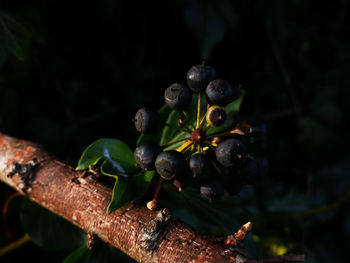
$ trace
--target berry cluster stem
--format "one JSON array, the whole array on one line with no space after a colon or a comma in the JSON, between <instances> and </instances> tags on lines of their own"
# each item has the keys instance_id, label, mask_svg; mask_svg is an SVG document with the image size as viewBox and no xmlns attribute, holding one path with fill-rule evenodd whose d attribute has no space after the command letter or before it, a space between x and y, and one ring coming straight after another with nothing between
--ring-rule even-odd
<instances>
[{"instance_id":1,"label":"berry cluster stem","mask_svg":"<svg viewBox=\"0 0 350 263\"><path fill-rule=\"evenodd\" d=\"M229 136L235 134L244 135L244 133L239 129L235 129L233 130L224 132L215 134L208 136L207 135L207 139L211 139L216 137Z\"/></svg>"},{"instance_id":2,"label":"berry cluster stem","mask_svg":"<svg viewBox=\"0 0 350 263\"><path fill-rule=\"evenodd\" d=\"M189 140L192 138L190 137L184 137L186 138L182 138L172 141L167 144L163 146L165 148L175 144L183 141Z\"/></svg>"},{"instance_id":3,"label":"berry cluster stem","mask_svg":"<svg viewBox=\"0 0 350 263\"><path fill-rule=\"evenodd\" d=\"M200 126L200 117L201 101L201 92L198 93L198 98L197 113L197 117L196 128L198 129Z\"/></svg>"}]
</instances>

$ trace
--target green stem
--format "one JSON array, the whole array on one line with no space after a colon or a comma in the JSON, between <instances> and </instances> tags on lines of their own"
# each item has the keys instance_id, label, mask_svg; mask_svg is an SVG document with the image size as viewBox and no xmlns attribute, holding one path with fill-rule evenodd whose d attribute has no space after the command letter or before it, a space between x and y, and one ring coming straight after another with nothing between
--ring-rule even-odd
<instances>
[{"instance_id":1,"label":"green stem","mask_svg":"<svg viewBox=\"0 0 350 263\"><path fill-rule=\"evenodd\" d=\"M181 128L176 126L170 125L172 124L165 123L165 126L167 126L171 128L175 129L179 131L184 132L188 134L192 134L190 133L192 132L184 128Z\"/></svg>"},{"instance_id":2,"label":"green stem","mask_svg":"<svg viewBox=\"0 0 350 263\"><path fill-rule=\"evenodd\" d=\"M18 248L27 243L31 240L30 236L27 234L26 233L23 237L9 244L2 248L0 248L0 257L1 257L9 253Z\"/></svg>"},{"instance_id":3,"label":"green stem","mask_svg":"<svg viewBox=\"0 0 350 263\"><path fill-rule=\"evenodd\" d=\"M201 92L199 92L198 94L198 98L197 113L196 126L197 130L200 126L200 118L201 102Z\"/></svg>"},{"instance_id":4,"label":"green stem","mask_svg":"<svg viewBox=\"0 0 350 263\"><path fill-rule=\"evenodd\" d=\"M164 145L163 147L165 148L177 143L180 142L191 139L191 137L186 137L184 138L178 139L168 143L169 144Z\"/></svg>"},{"instance_id":5,"label":"green stem","mask_svg":"<svg viewBox=\"0 0 350 263\"><path fill-rule=\"evenodd\" d=\"M240 130L239 129L235 129L235 130L228 131L219 133L213 134L209 136L207 136L207 139L211 139L216 137L225 136L230 136L235 134L244 135L244 133L240 132Z\"/></svg>"}]
</instances>

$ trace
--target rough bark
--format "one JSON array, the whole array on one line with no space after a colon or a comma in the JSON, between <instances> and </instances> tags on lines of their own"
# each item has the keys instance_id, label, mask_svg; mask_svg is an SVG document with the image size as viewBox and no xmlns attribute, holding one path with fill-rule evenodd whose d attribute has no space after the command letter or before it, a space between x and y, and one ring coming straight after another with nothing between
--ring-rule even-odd
<instances>
[{"instance_id":1,"label":"rough bark","mask_svg":"<svg viewBox=\"0 0 350 263\"><path fill-rule=\"evenodd\" d=\"M142 238L145 226L153 219L157 217L157 211L151 211L147 209L144 203L132 203L108 215L106 211L111 195L111 187L84 176L84 172L76 171L71 167L58 161L39 146L34 143L10 137L0 133L0 180L6 183L39 204L68 220L90 234L96 235L104 241L121 250L139 262L257 262L239 251L226 246L222 240L202 235L185 223L177 219L173 219L167 222L155 250L149 251L142 246Z\"/></svg>"}]
</instances>

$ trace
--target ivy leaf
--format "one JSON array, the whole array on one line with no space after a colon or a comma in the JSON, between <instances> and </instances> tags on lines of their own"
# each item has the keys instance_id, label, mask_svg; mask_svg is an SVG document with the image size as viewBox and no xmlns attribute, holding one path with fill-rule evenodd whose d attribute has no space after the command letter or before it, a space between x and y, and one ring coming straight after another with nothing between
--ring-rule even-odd
<instances>
[{"instance_id":1,"label":"ivy leaf","mask_svg":"<svg viewBox=\"0 0 350 263\"><path fill-rule=\"evenodd\" d=\"M29 43L31 37L31 33L26 29L23 26L10 16L0 11L0 46L2 46L0 53L0 62L4 61L6 53L9 52L13 54L16 58L22 61L24 60L26 55L25 50Z\"/></svg>"},{"instance_id":2,"label":"ivy leaf","mask_svg":"<svg viewBox=\"0 0 350 263\"><path fill-rule=\"evenodd\" d=\"M87 261L91 254L91 252L86 245L84 245L80 247L72 252L68 257L64 259L63 263L80 263L87 262Z\"/></svg>"},{"instance_id":3,"label":"ivy leaf","mask_svg":"<svg viewBox=\"0 0 350 263\"><path fill-rule=\"evenodd\" d=\"M125 262L135 262L135 261L119 250L105 244L99 244L91 250L88 249L87 246L83 246L73 251L62 263L102 263Z\"/></svg>"},{"instance_id":4,"label":"ivy leaf","mask_svg":"<svg viewBox=\"0 0 350 263\"><path fill-rule=\"evenodd\" d=\"M85 232L63 218L51 212L45 208L27 199L24 199L21 211L21 220L25 232L29 234L34 243L43 248L56 251L63 250L70 250L80 246L86 243L86 236Z\"/></svg>"},{"instance_id":5,"label":"ivy leaf","mask_svg":"<svg viewBox=\"0 0 350 263\"><path fill-rule=\"evenodd\" d=\"M147 190L154 175L154 171L142 171L137 175L129 178L119 177L115 176L116 180L113 190L112 199L108 207L107 211L109 214L121 207L132 201L137 199L143 196Z\"/></svg>"},{"instance_id":6,"label":"ivy leaf","mask_svg":"<svg viewBox=\"0 0 350 263\"><path fill-rule=\"evenodd\" d=\"M127 144L119 140L115 139L107 138L102 139L98 140L90 145L86 149L83 153L78 163L76 170L81 170L89 168L90 165L95 165L102 159L107 160L109 164L115 172L112 176L115 175L127 177L131 174L135 174L137 171L136 162L133 153ZM107 175L112 175L108 173Z\"/></svg>"},{"instance_id":7,"label":"ivy leaf","mask_svg":"<svg viewBox=\"0 0 350 263\"><path fill-rule=\"evenodd\" d=\"M133 153L125 143L116 139L104 138L92 143L83 153L78 163L77 170L87 169L91 165L96 165L100 160L104 160L100 168L102 174L113 177L115 178L115 182L110 203L107 209L107 213L111 213L130 202L143 196L147 190L154 174L154 171L141 171L137 168Z\"/></svg>"},{"instance_id":8,"label":"ivy leaf","mask_svg":"<svg viewBox=\"0 0 350 263\"><path fill-rule=\"evenodd\" d=\"M250 213L247 208L241 206L241 198L235 197L223 197L211 203L200 197L199 189L197 189L190 187L186 187L179 193L174 191L168 190L167 191L170 197L169 200L160 200L162 206L168 207L173 211L175 215L191 225L200 231L218 236L232 234L232 232L237 230L241 225L249 221L247 217Z\"/></svg>"},{"instance_id":9,"label":"ivy leaf","mask_svg":"<svg viewBox=\"0 0 350 263\"><path fill-rule=\"evenodd\" d=\"M181 111L171 111L167 120L166 123L172 126L172 127L166 126L164 128L161 135L160 144L162 147L173 141L190 136L188 133L172 128L178 126L180 118L184 123L183 127L192 130L196 125L197 116L198 100L198 94L192 95L192 100L189 106L185 110L188 115L188 119ZM200 118L201 119L203 118L206 112L207 108L207 104L206 99L204 93L201 97ZM181 142L170 147L166 148L168 150L175 149L183 143Z\"/></svg>"},{"instance_id":10,"label":"ivy leaf","mask_svg":"<svg viewBox=\"0 0 350 263\"><path fill-rule=\"evenodd\" d=\"M269 204L269 211L274 212L299 212L307 210L309 206L308 201L305 195L295 192L297 191L293 188L286 193L286 195L281 197L277 199L271 200Z\"/></svg>"}]
</instances>

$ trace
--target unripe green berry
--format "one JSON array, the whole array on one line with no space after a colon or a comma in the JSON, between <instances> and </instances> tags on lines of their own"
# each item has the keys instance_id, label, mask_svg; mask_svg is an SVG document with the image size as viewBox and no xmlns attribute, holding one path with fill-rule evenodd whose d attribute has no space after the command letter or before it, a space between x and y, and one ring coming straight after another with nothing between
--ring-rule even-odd
<instances>
[{"instance_id":1,"label":"unripe green berry","mask_svg":"<svg viewBox=\"0 0 350 263\"><path fill-rule=\"evenodd\" d=\"M209 107L207 114L206 113L206 118L207 124L208 122L210 126L216 126L214 127L220 126L224 124L227 116L224 108L216 105Z\"/></svg>"}]
</instances>

